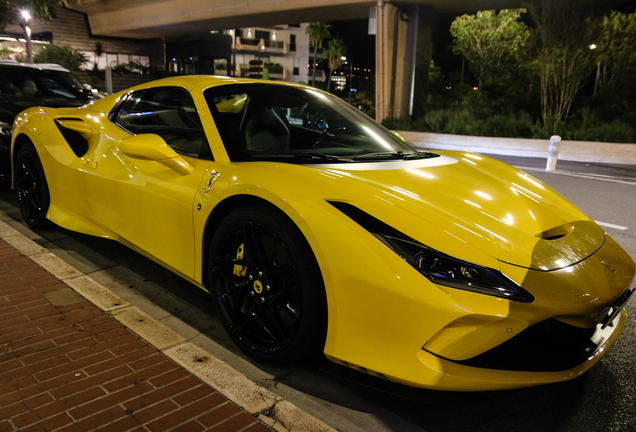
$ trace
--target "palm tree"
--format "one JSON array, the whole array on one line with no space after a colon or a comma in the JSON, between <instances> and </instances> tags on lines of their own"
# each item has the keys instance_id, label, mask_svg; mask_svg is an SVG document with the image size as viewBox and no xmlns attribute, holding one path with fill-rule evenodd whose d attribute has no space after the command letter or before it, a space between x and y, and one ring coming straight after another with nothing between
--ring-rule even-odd
<instances>
[{"instance_id":1,"label":"palm tree","mask_svg":"<svg viewBox=\"0 0 636 432\"><path fill-rule=\"evenodd\" d=\"M330 25L323 22L311 22L308 26L305 33L309 34L310 40L310 46L314 46L314 51L312 67L312 86L316 87L315 86L315 73L317 58L317 51L319 47L322 47L323 40L331 36L329 31Z\"/></svg>"},{"instance_id":2,"label":"palm tree","mask_svg":"<svg viewBox=\"0 0 636 432\"><path fill-rule=\"evenodd\" d=\"M346 55L346 47L343 42L341 38L335 38L328 42L327 48L325 49L324 54L328 56L329 64L330 71L329 72L327 84L327 92L329 92L331 79L330 80L331 72L339 68L343 62L342 57Z\"/></svg>"}]
</instances>

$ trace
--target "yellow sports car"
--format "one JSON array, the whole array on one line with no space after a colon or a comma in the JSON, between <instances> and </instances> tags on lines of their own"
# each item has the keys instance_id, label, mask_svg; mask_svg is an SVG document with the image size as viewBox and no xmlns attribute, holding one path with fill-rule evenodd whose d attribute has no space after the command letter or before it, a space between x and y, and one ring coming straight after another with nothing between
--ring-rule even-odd
<instances>
[{"instance_id":1,"label":"yellow sports car","mask_svg":"<svg viewBox=\"0 0 636 432\"><path fill-rule=\"evenodd\" d=\"M25 221L36 230L50 221L73 231L116 240L147 256L213 295L221 321L236 344L256 361L274 364L290 363L322 352L331 361L398 383L416 387L450 390L494 390L557 382L579 376L599 360L617 340L627 320L623 307L633 292L635 262L597 224L561 196L526 173L487 157L459 151L421 152L342 101L323 92L302 85L199 76L169 78L134 87L81 108L32 108L20 113L15 122L12 146L13 180Z\"/></svg>"}]
</instances>

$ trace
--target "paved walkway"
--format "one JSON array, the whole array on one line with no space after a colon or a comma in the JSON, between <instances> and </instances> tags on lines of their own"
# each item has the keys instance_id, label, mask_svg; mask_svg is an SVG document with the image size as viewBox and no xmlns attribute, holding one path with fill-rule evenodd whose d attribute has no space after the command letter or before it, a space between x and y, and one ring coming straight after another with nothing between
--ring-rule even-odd
<instances>
[{"instance_id":1,"label":"paved walkway","mask_svg":"<svg viewBox=\"0 0 636 432\"><path fill-rule=\"evenodd\" d=\"M231 431L260 432L273 430L261 421L235 405L218 392L152 346L10 245L0 238L0 431L169 431Z\"/></svg>"}]
</instances>

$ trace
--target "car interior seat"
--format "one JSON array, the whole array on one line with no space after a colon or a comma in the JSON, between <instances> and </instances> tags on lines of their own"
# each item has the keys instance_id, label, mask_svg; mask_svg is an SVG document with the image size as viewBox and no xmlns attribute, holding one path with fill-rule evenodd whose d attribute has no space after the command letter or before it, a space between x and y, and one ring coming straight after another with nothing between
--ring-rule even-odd
<instances>
[{"instance_id":1,"label":"car interior seat","mask_svg":"<svg viewBox=\"0 0 636 432\"><path fill-rule=\"evenodd\" d=\"M245 148L250 151L284 151L289 149L290 133L285 121L281 118L274 107L262 101L254 99L250 99L247 104L240 128L245 140Z\"/></svg>"},{"instance_id":2,"label":"car interior seat","mask_svg":"<svg viewBox=\"0 0 636 432\"><path fill-rule=\"evenodd\" d=\"M23 96L34 96L38 91L38 89L35 83L29 78L25 78L24 82L23 82L21 91Z\"/></svg>"}]
</instances>

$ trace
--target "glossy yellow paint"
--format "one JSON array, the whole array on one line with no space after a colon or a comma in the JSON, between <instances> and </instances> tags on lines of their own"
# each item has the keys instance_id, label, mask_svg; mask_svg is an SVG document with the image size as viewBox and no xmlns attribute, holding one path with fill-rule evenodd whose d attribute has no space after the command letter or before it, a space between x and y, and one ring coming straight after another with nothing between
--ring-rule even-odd
<instances>
[{"instance_id":1,"label":"glossy yellow paint","mask_svg":"<svg viewBox=\"0 0 636 432\"><path fill-rule=\"evenodd\" d=\"M449 361L423 350L419 350L398 368L390 369L390 372L382 372L352 363L327 355L332 361L375 376L408 386L450 391L479 391L502 390L541 385L570 380L582 375L598 362L607 351L614 345L624 328L627 318L627 313L623 310L612 328L608 328L608 337L604 344L582 364L570 370L558 372L523 372L476 368L463 365ZM399 371L400 375L392 375L393 371ZM410 360L417 355L417 361Z\"/></svg>"},{"instance_id":2,"label":"glossy yellow paint","mask_svg":"<svg viewBox=\"0 0 636 432\"><path fill-rule=\"evenodd\" d=\"M592 366L617 339L626 321L624 312L607 333L604 347L587 361L570 371L546 373L485 370L454 363L478 355L502 343L536 323L552 318L584 327L594 326L590 316L606 307L628 287L634 276L634 262L603 230L563 197L527 174L488 157L457 151L438 152L444 156L426 161L351 164L299 165L271 162L231 162L202 95L206 87L246 81L205 77L180 77L142 85L135 89L164 85L181 86L191 91L215 161L203 160L177 154L157 136L130 135L108 121L107 114L124 92L101 100L84 109L33 108L17 117L14 138L25 135L34 143L45 168L52 198L48 218L66 228L123 242L204 288L205 234L217 228L208 221L219 205L242 195L263 200L280 209L299 227L315 254L324 281L329 309L325 354L336 362L410 386L455 390L491 390L555 382L576 377ZM347 202L427 246L466 261L499 270L535 295L534 303L522 303L433 284L370 233L332 206L329 201ZM78 158L64 142L55 122L62 122L88 139L89 152ZM230 111L239 109L243 102L234 99L219 108ZM602 261L610 262L616 273L609 271Z\"/></svg>"}]
</instances>

